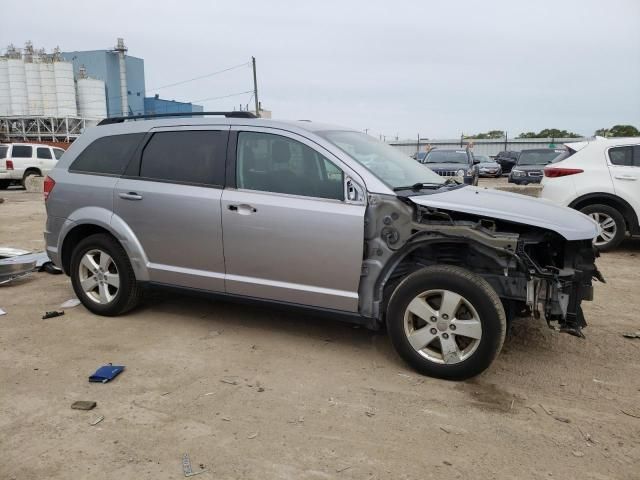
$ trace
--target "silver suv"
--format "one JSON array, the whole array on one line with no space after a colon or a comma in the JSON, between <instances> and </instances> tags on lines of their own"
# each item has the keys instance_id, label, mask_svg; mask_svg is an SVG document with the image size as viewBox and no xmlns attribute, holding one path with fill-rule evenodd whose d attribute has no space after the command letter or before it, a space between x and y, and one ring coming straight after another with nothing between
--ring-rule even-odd
<instances>
[{"instance_id":1,"label":"silver suv","mask_svg":"<svg viewBox=\"0 0 640 480\"><path fill-rule=\"evenodd\" d=\"M257 119L242 111L217 114L198 114L198 118L107 119L75 141L45 181L47 219L45 236L49 258L70 276L76 294L88 310L101 315L120 315L136 306L147 286L168 286L248 301L261 301L328 312L375 329L386 327L397 352L420 373L443 378L462 379L477 375L489 366L501 349L509 321L519 313L542 314L551 325L578 336L586 324L579 304L592 298L592 277L599 278L592 241L599 231L596 222L581 213L537 199L468 186L443 178L399 151L359 131L304 121L288 122Z\"/></svg>"}]
</instances>

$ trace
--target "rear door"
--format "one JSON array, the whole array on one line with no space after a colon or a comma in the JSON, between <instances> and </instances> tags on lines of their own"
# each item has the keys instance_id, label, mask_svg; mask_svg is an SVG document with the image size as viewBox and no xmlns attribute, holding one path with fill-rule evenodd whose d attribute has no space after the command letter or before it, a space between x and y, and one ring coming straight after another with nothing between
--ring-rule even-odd
<instances>
[{"instance_id":1,"label":"rear door","mask_svg":"<svg viewBox=\"0 0 640 480\"><path fill-rule=\"evenodd\" d=\"M114 190L114 211L131 229L141 244L147 258L147 265L152 282L212 291L224 291L224 261L222 239L220 204L223 184L228 134L228 126L206 128L192 127L154 129L134 161L127 169L125 177L119 179Z\"/></svg>"},{"instance_id":2,"label":"rear door","mask_svg":"<svg viewBox=\"0 0 640 480\"><path fill-rule=\"evenodd\" d=\"M629 145L629 146L610 147L607 152L608 163L615 193L629 203L634 209L640 219L640 145Z\"/></svg>"},{"instance_id":3,"label":"rear door","mask_svg":"<svg viewBox=\"0 0 640 480\"><path fill-rule=\"evenodd\" d=\"M230 152L235 152L235 162L231 162L222 201L222 216L226 269L226 289L228 293L292 303L356 312L358 307L358 290L363 254L365 204L352 204L344 199L345 166L308 139L295 134L279 130L244 127L231 133Z\"/></svg>"}]
</instances>

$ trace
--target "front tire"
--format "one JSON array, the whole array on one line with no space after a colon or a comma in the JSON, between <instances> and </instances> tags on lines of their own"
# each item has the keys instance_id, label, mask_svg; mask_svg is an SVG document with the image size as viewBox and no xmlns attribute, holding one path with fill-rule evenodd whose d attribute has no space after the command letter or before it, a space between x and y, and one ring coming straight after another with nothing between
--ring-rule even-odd
<instances>
[{"instance_id":1,"label":"front tire","mask_svg":"<svg viewBox=\"0 0 640 480\"><path fill-rule=\"evenodd\" d=\"M599 204L595 204L586 206L579 211L593 218L599 225L602 230L601 234L596 237L593 241L598 250L604 252L609 251L617 247L624 239L626 232L626 223L621 213L614 208L607 205Z\"/></svg>"},{"instance_id":2,"label":"front tire","mask_svg":"<svg viewBox=\"0 0 640 480\"><path fill-rule=\"evenodd\" d=\"M456 266L441 265L423 268L413 273L400 282L391 297L387 310L387 326L392 343L400 356L417 371L425 375L450 380L463 380L478 375L488 368L501 350L506 332L506 315L500 299L495 291L483 278L465 269Z\"/></svg>"},{"instance_id":3,"label":"front tire","mask_svg":"<svg viewBox=\"0 0 640 480\"><path fill-rule=\"evenodd\" d=\"M127 255L122 246L111 236L107 234L94 234L80 241L72 253L71 266L71 277L73 288L77 297L87 309L96 314L106 316L114 316L122 314L135 307L141 298L141 289L136 281L134 273Z\"/></svg>"}]
</instances>

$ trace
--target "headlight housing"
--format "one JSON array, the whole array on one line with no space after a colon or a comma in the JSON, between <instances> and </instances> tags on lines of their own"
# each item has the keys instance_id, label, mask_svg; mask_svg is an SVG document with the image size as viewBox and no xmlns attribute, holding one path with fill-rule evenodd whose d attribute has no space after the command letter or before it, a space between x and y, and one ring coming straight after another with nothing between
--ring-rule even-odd
<instances>
[{"instance_id":1,"label":"headlight housing","mask_svg":"<svg viewBox=\"0 0 640 480\"><path fill-rule=\"evenodd\" d=\"M465 171L461 169L456 172L457 177L458 176L463 176L465 175Z\"/></svg>"},{"instance_id":2,"label":"headlight housing","mask_svg":"<svg viewBox=\"0 0 640 480\"><path fill-rule=\"evenodd\" d=\"M511 173L512 173L512 176L517 177L525 176L525 172L521 170L517 170L513 169Z\"/></svg>"}]
</instances>

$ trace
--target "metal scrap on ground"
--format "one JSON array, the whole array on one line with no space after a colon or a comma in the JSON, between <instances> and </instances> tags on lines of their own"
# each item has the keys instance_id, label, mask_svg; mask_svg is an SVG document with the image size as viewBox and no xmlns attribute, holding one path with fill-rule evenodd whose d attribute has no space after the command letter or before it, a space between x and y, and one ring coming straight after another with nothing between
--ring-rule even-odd
<instances>
[{"instance_id":1,"label":"metal scrap on ground","mask_svg":"<svg viewBox=\"0 0 640 480\"><path fill-rule=\"evenodd\" d=\"M202 469L194 473L188 453L185 453L183 456L182 463L184 476L187 477L198 475L207 471L206 467Z\"/></svg>"}]
</instances>

